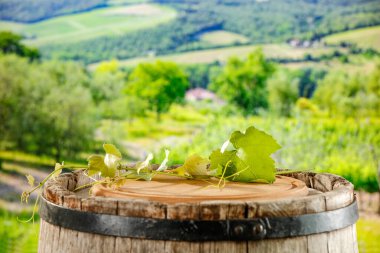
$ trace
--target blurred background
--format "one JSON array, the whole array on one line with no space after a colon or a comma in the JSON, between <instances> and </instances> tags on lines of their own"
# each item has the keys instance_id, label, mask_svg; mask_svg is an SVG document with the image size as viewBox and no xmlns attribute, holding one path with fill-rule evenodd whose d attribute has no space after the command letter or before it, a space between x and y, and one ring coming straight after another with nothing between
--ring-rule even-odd
<instances>
[{"instance_id":1,"label":"blurred background","mask_svg":"<svg viewBox=\"0 0 380 253\"><path fill-rule=\"evenodd\" d=\"M277 167L298 170L307 169L338 174L354 183L359 199L361 217L357 225L360 252L380 252L380 205L379 201L380 155L380 1L376 0L146 0L0 0L0 252L36 252L38 241L38 216L35 223L19 223L16 218L29 218L33 206L20 205L20 193L28 187L24 174L28 173L40 180L51 171L55 162L85 166L88 154L101 151L102 142L115 143L124 153L125 161L143 160L150 151L154 153L156 162L163 160L165 147L171 150L169 160L171 164L182 163L187 156L195 153L207 157L212 150L221 146L233 130L242 130L253 125L273 135L284 148L275 155Z\"/></svg>"}]
</instances>

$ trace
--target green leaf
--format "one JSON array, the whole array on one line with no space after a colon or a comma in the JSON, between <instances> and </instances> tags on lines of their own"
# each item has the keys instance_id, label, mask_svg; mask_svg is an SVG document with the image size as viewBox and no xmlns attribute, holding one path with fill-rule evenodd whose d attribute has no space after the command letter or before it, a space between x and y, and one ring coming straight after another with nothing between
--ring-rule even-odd
<instances>
[{"instance_id":1,"label":"green leaf","mask_svg":"<svg viewBox=\"0 0 380 253\"><path fill-rule=\"evenodd\" d=\"M121 159L121 158L118 157L112 154L108 154L108 152L105 156L104 161L105 165L109 168L108 169L116 170L118 167L120 163L119 163Z\"/></svg>"},{"instance_id":2,"label":"green leaf","mask_svg":"<svg viewBox=\"0 0 380 253\"><path fill-rule=\"evenodd\" d=\"M100 155L91 155L88 159L88 170L92 172L91 173L94 171L100 172L103 177L114 177L116 172L116 169L107 167L104 161L104 157Z\"/></svg>"},{"instance_id":3,"label":"green leaf","mask_svg":"<svg viewBox=\"0 0 380 253\"><path fill-rule=\"evenodd\" d=\"M106 154L110 154L115 156L121 159L122 157L121 152L112 144L103 144L103 147L106 153Z\"/></svg>"},{"instance_id":4,"label":"green leaf","mask_svg":"<svg viewBox=\"0 0 380 253\"><path fill-rule=\"evenodd\" d=\"M101 172L99 171L91 170L87 170L87 175L91 177L92 176L96 175L97 174Z\"/></svg>"},{"instance_id":5,"label":"green leaf","mask_svg":"<svg viewBox=\"0 0 380 253\"><path fill-rule=\"evenodd\" d=\"M208 175L208 170L209 160L198 155L193 155L189 157L188 157L182 167L186 170L187 173L193 176L199 176Z\"/></svg>"},{"instance_id":6,"label":"green leaf","mask_svg":"<svg viewBox=\"0 0 380 253\"><path fill-rule=\"evenodd\" d=\"M272 183L275 179L275 167L274 162L270 155L280 148L280 145L269 135L253 127L249 127L244 134L239 131L233 132L229 141L234 146L235 150L225 151L226 144L221 150L215 150L210 156L211 165L210 166L210 170L214 172L215 176L220 177L222 176L232 181L249 182L261 182Z\"/></svg>"},{"instance_id":7,"label":"green leaf","mask_svg":"<svg viewBox=\"0 0 380 253\"><path fill-rule=\"evenodd\" d=\"M64 166L64 162L61 163L63 164L57 163L55 165L54 171L56 171L52 174L51 178L55 178L56 177L60 174L61 174L62 170Z\"/></svg>"},{"instance_id":8,"label":"green leaf","mask_svg":"<svg viewBox=\"0 0 380 253\"><path fill-rule=\"evenodd\" d=\"M215 175L219 177L222 176L224 170L228 162L231 161L226 169L226 171L223 176L229 176L235 173L236 172L236 168L233 162L237 157L236 154L236 150L222 152L218 149L219 150L214 150L210 156L210 171L213 171Z\"/></svg>"},{"instance_id":9,"label":"green leaf","mask_svg":"<svg viewBox=\"0 0 380 253\"><path fill-rule=\"evenodd\" d=\"M237 167L237 171L242 171L234 180L247 182L252 181L266 181L270 183L274 182L275 178L275 165L274 160L269 156L282 147L276 141L273 137L251 126L246 131L244 134L239 131L233 132L231 136L230 141L234 147L238 150L237 155L240 158L234 162L235 166Z\"/></svg>"},{"instance_id":10,"label":"green leaf","mask_svg":"<svg viewBox=\"0 0 380 253\"><path fill-rule=\"evenodd\" d=\"M34 187L34 184L35 180L33 176L31 175L26 175L27 181L28 179L28 184L32 187Z\"/></svg>"}]
</instances>

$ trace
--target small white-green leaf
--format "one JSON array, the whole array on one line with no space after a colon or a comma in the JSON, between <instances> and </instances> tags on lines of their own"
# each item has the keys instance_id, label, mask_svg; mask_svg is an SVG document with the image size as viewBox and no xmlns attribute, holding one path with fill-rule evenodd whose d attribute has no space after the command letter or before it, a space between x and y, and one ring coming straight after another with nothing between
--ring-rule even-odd
<instances>
[{"instance_id":1,"label":"small white-green leaf","mask_svg":"<svg viewBox=\"0 0 380 253\"><path fill-rule=\"evenodd\" d=\"M163 171L168 168L167 167L166 165L168 161L168 157L170 152L169 150L165 149L165 158L160 165L157 170L158 171Z\"/></svg>"},{"instance_id":2,"label":"small white-green leaf","mask_svg":"<svg viewBox=\"0 0 380 253\"><path fill-rule=\"evenodd\" d=\"M116 169L107 167L107 166L104 161L104 157L100 155L91 155L88 159L88 170L91 171L95 171L100 172L103 177L112 177L115 175L116 171Z\"/></svg>"},{"instance_id":3,"label":"small white-green leaf","mask_svg":"<svg viewBox=\"0 0 380 253\"><path fill-rule=\"evenodd\" d=\"M220 152L223 153L224 153L230 143L230 142L229 138L226 142L225 141L221 148Z\"/></svg>"},{"instance_id":4,"label":"small white-green leaf","mask_svg":"<svg viewBox=\"0 0 380 253\"><path fill-rule=\"evenodd\" d=\"M107 153L104 159L104 162L106 166L110 169L117 169L118 165L119 165L119 161L122 159L112 154Z\"/></svg>"},{"instance_id":5,"label":"small white-green leaf","mask_svg":"<svg viewBox=\"0 0 380 253\"><path fill-rule=\"evenodd\" d=\"M139 174L140 170L148 167L150 162L153 158L153 154L151 153L149 153L145 161L138 163L136 166L137 173Z\"/></svg>"},{"instance_id":6,"label":"small white-green leaf","mask_svg":"<svg viewBox=\"0 0 380 253\"><path fill-rule=\"evenodd\" d=\"M64 162L61 163L63 164L57 163L55 165L54 172L51 177L51 178L55 178L56 177L60 174L61 174L62 170L64 166Z\"/></svg>"},{"instance_id":7,"label":"small white-green leaf","mask_svg":"<svg viewBox=\"0 0 380 253\"><path fill-rule=\"evenodd\" d=\"M28 184L32 187L34 187L35 180L33 176L31 175L26 175L27 181L28 179Z\"/></svg>"},{"instance_id":8,"label":"small white-green leaf","mask_svg":"<svg viewBox=\"0 0 380 253\"><path fill-rule=\"evenodd\" d=\"M106 154L110 154L115 156L121 159L122 157L121 152L112 144L103 144L103 147L106 153Z\"/></svg>"}]
</instances>

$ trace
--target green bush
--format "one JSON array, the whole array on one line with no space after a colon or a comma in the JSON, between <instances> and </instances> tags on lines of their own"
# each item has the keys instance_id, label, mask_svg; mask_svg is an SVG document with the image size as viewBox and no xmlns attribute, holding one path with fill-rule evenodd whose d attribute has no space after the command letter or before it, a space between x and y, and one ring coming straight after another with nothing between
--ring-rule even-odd
<instances>
[{"instance_id":1,"label":"green bush","mask_svg":"<svg viewBox=\"0 0 380 253\"><path fill-rule=\"evenodd\" d=\"M16 214L0 209L0 253L36 253L38 246L39 226L39 222L31 223L23 223L17 220L18 216L21 219L26 219L30 217L31 213L24 213Z\"/></svg>"}]
</instances>

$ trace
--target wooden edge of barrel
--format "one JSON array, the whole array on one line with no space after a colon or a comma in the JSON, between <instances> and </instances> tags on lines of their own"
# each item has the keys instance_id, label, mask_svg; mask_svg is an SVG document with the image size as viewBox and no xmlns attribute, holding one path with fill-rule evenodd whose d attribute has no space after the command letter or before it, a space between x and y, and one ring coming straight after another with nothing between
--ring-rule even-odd
<instances>
[{"instance_id":1,"label":"wooden edge of barrel","mask_svg":"<svg viewBox=\"0 0 380 253\"><path fill-rule=\"evenodd\" d=\"M46 199L56 204L75 209L91 212L109 214L114 214L122 216L143 217L180 220L190 219L211 220L270 217L281 216L290 216L328 211L344 207L352 203L354 198L353 185L342 177L326 173L290 173L285 175L304 181L308 187L315 189L316 193L302 197L267 201L263 200L251 201L202 201L198 203L164 203L140 199L135 199L125 200L112 198L96 197L82 198L72 191L77 187L91 182L82 172L78 172L61 174L56 178L48 181L44 187L43 194ZM323 192L318 195L318 191Z\"/></svg>"},{"instance_id":2,"label":"wooden edge of barrel","mask_svg":"<svg viewBox=\"0 0 380 253\"><path fill-rule=\"evenodd\" d=\"M74 175L69 173L63 173L65 174L60 174L60 175L47 181L44 186L43 191L43 196L48 200L53 203L60 205L63 205L63 197L65 196L74 195L74 193L73 192L68 190L69 179L74 177Z\"/></svg>"}]
</instances>

